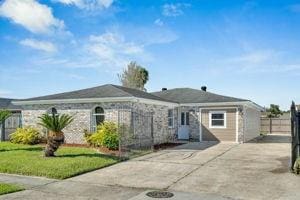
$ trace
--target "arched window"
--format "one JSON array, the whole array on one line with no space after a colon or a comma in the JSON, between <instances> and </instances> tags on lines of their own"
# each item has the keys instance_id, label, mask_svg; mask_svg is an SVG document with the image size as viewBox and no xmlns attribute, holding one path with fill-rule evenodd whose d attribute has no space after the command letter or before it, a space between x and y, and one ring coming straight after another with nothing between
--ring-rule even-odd
<instances>
[{"instance_id":1,"label":"arched window","mask_svg":"<svg viewBox=\"0 0 300 200\"><path fill-rule=\"evenodd\" d=\"M50 115L58 115L57 109L55 107L51 107L53 108L48 109L47 113Z\"/></svg>"},{"instance_id":2,"label":"arched window","mask_svg":"<svg viewBox=\"0 0 300 200\"><path fill-rule=\"evenodd\" d=\"M104 122L105 118L104 108L103 110L103 108L98 106L99 107L97 107L93 110L92 121L92 131L95 132L98 125L99 125Z\"/></svg>"}]
</instances>

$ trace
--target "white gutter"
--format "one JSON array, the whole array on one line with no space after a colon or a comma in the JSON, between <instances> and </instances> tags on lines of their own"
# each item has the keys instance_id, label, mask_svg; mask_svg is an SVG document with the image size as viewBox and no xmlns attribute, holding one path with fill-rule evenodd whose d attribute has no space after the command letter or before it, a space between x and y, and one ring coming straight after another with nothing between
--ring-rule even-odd
<instances>
[{"instance_id":1,"label":"white gutter","mask_svg":"<svg viewBox=\"0 0 300 200\"><path fill-rule=\"evenodd\" d=\"M27 100L21 101L12 101L12 104L17 105L26 105L45 104L55 104L74 103L87 103L106 102L125 102L132 101L136 98L132 97L114 97L112 98L109 97L105 98L89 98L71 99L64 99L46 100L31 100L25 101Z\"/></svg>"},{"instance_id":2,"label":"white gutter","mask_svg":"<svg viewBox=\"0 0 300 200\"><path fill-rule=\"evenodd\" d=\"M17 105L28 105L43 104L41 105L50 104L56 104L75 103L89 103L108 102L137 102L141 103L159 105L163 105L171 107L179 106L179 104L165 101L155 100L143 98L131 97L109 97L107 98L90 98L70 99L65 99L45 100L17 101L12 101L12 104Z\"/></svg>"},{"instance_id":3,"label":"white gutter","mask_svg":"<svg viewBox=\"0 0 300 200\"><path fill-rule=\"evenodd\" d=\"M182 106L194 106L205 107L212 106L210 107L221 106L239 106L239 105L243 106L245 105L256 109L262 111L264 110L264 108L256 104L251 101L240 101L238 102L223 102L207 103L184 103L179 105Z\"/></svg>"},{"instance_id":4,"label":"white gutter","mask_svg":"<svg viewBox=\"0 0 300 200\"><path fill-rule=\"evenodd\" d=\"M206 107L213 106L211 107L220 106L237 106L239 105L251 107L258 110L262 111L265 109L264 108L250 101L236 102L226 102L204 103L184 103L182 104L165 101L155 100L143 98L131 97L106 97L104 98L90 98L70 99L66 99L44 100L32 100L16 101L12 101L12 104L17 105L28 105L43 104L41 105L50 104L55 104L76 103L88 103L109 102L136 102L148 104L161 105L170 107L183 106L193 106Z\"/></svg>"}]
</instances>

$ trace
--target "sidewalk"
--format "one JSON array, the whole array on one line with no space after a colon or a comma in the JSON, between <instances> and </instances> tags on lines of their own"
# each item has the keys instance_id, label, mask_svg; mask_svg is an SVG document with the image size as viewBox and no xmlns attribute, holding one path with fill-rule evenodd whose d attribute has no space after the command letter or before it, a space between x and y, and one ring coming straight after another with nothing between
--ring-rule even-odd
<instances>
[{"instance_id":1,"label":"sidewalk","mask_svg":"<svg viewBox=\"0 0 300 200\"><path fill-rule=\"evenodd\" d=\"M20 175L6 174L0 173L0 182L3 183L9 183L18 185L22 186L26 189L31 189L35 187L42 186L59 181L59 180L45 178L41 177L25 176Z\"/></svg>"}]
</instances>

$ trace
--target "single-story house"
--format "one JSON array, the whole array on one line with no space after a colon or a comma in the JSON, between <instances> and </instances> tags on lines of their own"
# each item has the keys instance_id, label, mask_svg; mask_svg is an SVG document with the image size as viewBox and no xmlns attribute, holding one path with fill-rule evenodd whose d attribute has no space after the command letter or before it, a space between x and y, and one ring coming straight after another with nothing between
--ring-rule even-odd
<instances>
[{"instance_id":1,"label":"single-story house","mask_svg":"<svg viewBox=\"0 0 300 200\"><path fill-rule=\"evenodd\" d=\"M0 110L7 110L11 111L12 115L12 116L5 121L5 123L0 125L0 141L8 140L11 133L15 131L15 129L21 126L21 117L20 119L21 111L21 107L16 105L12 104L12 101L15 99L5 98L0 98Z\"/></svg>"},{"instance_id":2,"label":"single-story house","mask_svg":"<svg viewBox=\"0 0 300 200\"><path fill-rule=\"evenodd\" d=\"M138 90L115 85L108 84L101 86L75 91L45 96L15 101L12 104L22 107L22 122L23 126L32 126L41 129L38 125L38 117L45 113L66 113L74 116L74 121L64 130L67 143L84 143L84 131L95 131L95 127L104 121L112 121L118 123L128 122L131 126L139 127L138 134L142 134L147 131L145 123L133 113L144 116L151 112L152 118L152 124L151 128L155 143L163 143L179 139L185 140L208 141L215 140L219 141L246 142L258 136L260 131L260 116L263 108L249 100L230 97L207 92L205 86L200 90L188 88L178 88L169 90L164 87L162 91L150 93Z\"/></svg>"}]
</instances>

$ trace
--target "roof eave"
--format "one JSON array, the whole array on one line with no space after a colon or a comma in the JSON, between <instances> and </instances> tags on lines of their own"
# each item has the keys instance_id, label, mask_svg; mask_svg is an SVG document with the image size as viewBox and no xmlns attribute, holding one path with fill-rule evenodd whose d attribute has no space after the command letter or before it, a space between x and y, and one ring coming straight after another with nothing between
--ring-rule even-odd
<instances>
[{"instance_id":1,"label":"roof eave","mask_svg":"<svg viewBox=\"0 0 300 200\"><path fill-rule=\"evenodd\" d=\"M136 102L149 104L162 105L172 107L180 105L177 103L170 102L166 101L156 100L143 98L133 97L110 97L108 98L91 98L71 99L65 99L45 100L29 100L17 101L13 101L12 104L21 106L24 105L32 105L43 104L41 105L50 104L57 104L76 103L88 103L107 102Z\"/></svg>"},{"instance_id":2,"label":"roof eave","mask_svg":"<svg viewBox=\"0 0 300 200\"><path fill-rule=\"evenodd\" d=\"M180 106L204 106L202 107L209 106L241 106L248 106L258 110L263 111L264 109L264 108L256 104L251 101L238 101L234 102L218 102L202 103L181 103Z\"/></svg>"},{"instance_id":3,"label":"roof eave","mask_svg":"<svg viewBox=\"0 0 300 200\"><path fill-rule=\"evenodd\" d=\"M134 97L107 97L103 98L87 98L69 99L60 99L42 100L28 100L16 101L12 101L12 104L17 105L27 105L46 104L56 104L75 103L86 103L105 102L122 102L131 101L136 98Z\"/></svg>"}]
</instances>

